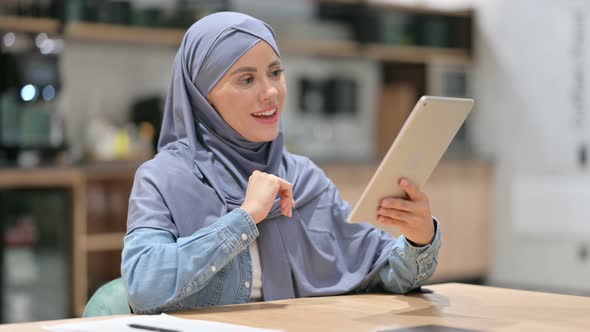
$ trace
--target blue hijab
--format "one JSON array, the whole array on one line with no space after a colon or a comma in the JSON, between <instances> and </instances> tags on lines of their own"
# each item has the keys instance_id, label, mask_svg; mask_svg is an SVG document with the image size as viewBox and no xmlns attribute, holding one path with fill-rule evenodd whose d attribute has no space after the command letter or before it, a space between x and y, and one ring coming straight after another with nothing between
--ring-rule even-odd
<instances>
[{"instance_id":1,"label":"blue hijab","mask_svg":"<svg viewBox=\"0 0 590 332\"><path fill-rule=\"evenodd\" d=\"M141 201L145 207L163 206L156 204L150 204L150 200L164 200L166 211L149 211L150 217L129 217L128 232L145 227L167 230L177 237L189 236L198 230L214 223L222 216L243 204L249 176L255 170L274 174L292 183L296 205L292 219L280 214L280 200L276 200L268 217L257 225L259 232L258 245L262 270L264 300L346 293L360 286L387 261L392 240L388 235L367 225L344 223L350 208L339 197L333 185L323 172L307 158L291 154L285 149L282 127L277 138L270 142L257 143L248 141L227 124L205 98L216 84L238 59L259 42L267 42L280 57L272 28L264 22L240 13L222 12L205 17L189 27L176 56L165 109L157 156L138 170L136 178L144 178L161 197L153 197L154 190L144 190L142 186L134 188L132 201Z\"/></svg>"}]
</instances>

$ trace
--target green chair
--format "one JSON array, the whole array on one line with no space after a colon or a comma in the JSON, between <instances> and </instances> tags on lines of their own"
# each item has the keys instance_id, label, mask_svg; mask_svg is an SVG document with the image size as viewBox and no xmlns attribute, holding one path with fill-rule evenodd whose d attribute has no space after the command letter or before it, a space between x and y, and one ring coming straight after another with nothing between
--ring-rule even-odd
<instances>
[{"instance_id":1,"label":"green chair","mask_svg":"<svg viewBox=\"0 0 590 332\"><path fill-rule=\"evenodd\" d=\"M131 312L128 302L128 295L122 278L117 278L101 286L92 296L88 302L83 313L83 317L104 316L109 315L130 314Z\"/></svg>"}]
</instances>

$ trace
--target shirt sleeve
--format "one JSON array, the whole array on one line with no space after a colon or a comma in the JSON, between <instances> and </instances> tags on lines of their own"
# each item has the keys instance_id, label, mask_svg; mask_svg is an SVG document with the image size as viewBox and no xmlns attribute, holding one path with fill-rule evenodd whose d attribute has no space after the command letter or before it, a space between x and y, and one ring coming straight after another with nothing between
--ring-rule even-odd
<instances>
[{"instance_id":1,"label":"shirt sleeve","mask_svg":"<svg viewBox=\"0 0 590 332\"><path fill-rule=\"evenodd\" d=\"M373 288L382 288L389 292L403 294L419 287L434 274L437 264L437 257L441 242L440 222L436 218L432 218L435 225L435 235L431 243L421 247L414 246L402 235L396 239L391 250L388 261L381 269L378 274L374 276L372 282Z\"/></svg>"},{"instance_id":2,"label":"shirt sleeve","mask_svg":"<svg viewBox=\"0 0 590 332\"><path fill-rule=\"evenodd\" d=\"M200 290L207 285L211 278L252 242L259 235L256 225L246 211L242 209L236 209L220 218L216 223L199 230L190 236L177 238L168 231L154 228L137 228L125 236L122 257L121 271L128 292L130 305L136 313L147 313L156 311L160 308L165 308Z\"/></svg>"},{"instance_id":3,"label":"shirt sleeve","mask_svg":"<svg viewBox=\"0 0 590 332\"><path fill-rule=\"evenodd\" d=\"M427 279L431 277L435 270L437 265L437 257L441 242L441 235L440 224L436 218L433 218L435 229L435 235L431 243L424 246L414 246L402 235L396 238L394 238L384 231L380 230L381 235L379 239L382 243L380 247L383 248L379 256L387 255L387 259L380 265L374 273L370 273L367 280L352 292L366 292L385 291L400 294L404 294L421 286ZM345 219L349 216L352 210L350 204L341 198L337 188L332 184L334 210L337 209L336 213ZM376 262L378 257L366 257ZM384 253L383 250L388 250L390 253Z\"/></svg>"}]
</instances>

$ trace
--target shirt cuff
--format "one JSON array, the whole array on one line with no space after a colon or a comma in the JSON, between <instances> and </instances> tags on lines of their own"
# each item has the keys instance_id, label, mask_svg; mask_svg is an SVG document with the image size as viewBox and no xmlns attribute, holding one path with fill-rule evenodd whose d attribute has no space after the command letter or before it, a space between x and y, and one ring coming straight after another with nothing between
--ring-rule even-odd
<instances>
[{"instance_id":1,"label":"shirt cuff","mask_svg":"<svg viewBox=\"0 0 590 332\"><path fill-rule=\"evenodd\" d=\"M228 249L232 252L240 251L248 247L251 242L259 236L259 232L255 223L247 212L241 208L237 208L232 211L219 220L218 223L221 231L226 240L224 244L229 247Z\"/></svg>"},{"instance_id":2,"label":"shirt cuff","mask_svg":"<svg viewBox=\"0 0 590 332\"><path fill-rule=\"evenodd\" d=\"M433 220L435 228L435 235L431 243L424 246L418 246L412 245L404 236L404 242L403 255L404 259L415 261L417 262L419 266L425 267L431 265L433 260L438 252L441 244L441 235L440 224L438 220L433 217Z\"/></svg>"},{"instance_id":3,"label":"shirt cuff","mask_svg":"<svg viewBox=\"0 0 590 332\"><path fill-rule=\"evenodd\" d=\"M432 245L433 244L437 241L437 235L440 239L439 232L440 234L439 227L439 220L434 217L432 217L432 221L434 224L434 236L430 242L428 244L421 246L411 241L404 236L404 240L405 244L406 247L410 247L418 251Z\"/></svg>"}]
</instances>

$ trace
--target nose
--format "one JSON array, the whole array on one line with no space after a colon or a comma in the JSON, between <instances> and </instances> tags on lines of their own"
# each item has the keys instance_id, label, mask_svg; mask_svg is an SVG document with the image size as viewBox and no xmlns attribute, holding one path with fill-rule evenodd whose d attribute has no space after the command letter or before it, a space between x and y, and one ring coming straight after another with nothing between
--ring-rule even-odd
<instances>
[{"instance_id":1,"label":"nose","mask_svg":"<svg viewBox=\"0 0 590 332\"><path fill-rule=\"evenodd\" d=\"M263 79L262 88L260 95L261 101L266 103L275 101L278 94L278 91L276 86L268 79Z\"/></svg>"}]
</instances>

